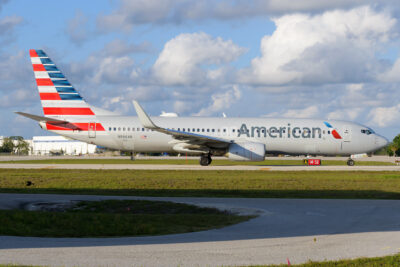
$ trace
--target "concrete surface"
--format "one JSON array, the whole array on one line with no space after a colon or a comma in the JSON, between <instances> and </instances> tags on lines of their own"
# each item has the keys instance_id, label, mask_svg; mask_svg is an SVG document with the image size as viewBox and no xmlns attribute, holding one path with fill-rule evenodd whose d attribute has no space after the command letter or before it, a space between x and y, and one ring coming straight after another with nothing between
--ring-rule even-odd
<instances>
[{"instance_id":1,"label":"concrete surface","mask_svg":"<svg viewBox=\"0 0 400 267\"><path fill-rule=\"evenodd\" d=\"M0 263L13 263L58 266L211 266L286 263L288 258L292 263L301 263L310 260L333 260L347 258L382 256L400 252L400 201L394 200L333 200L311 199L244 199L222 198L160 198L140 197L140 199L152 199L182 202L231 210L244 213L253 213L261 215L253 220L225 228L193 233L147 237L101 238L43 238L0 236ZM81 200L120 199L131 199L136 197L127 197L58 195L0 194L0 208L11 208L36 202Z\"/></svg>"},{"instance_id":2,"label":"concrete surface","mask_svg":"<svg viewBox=\"0 0 400 267\"><path fill-rule=\"evenodd\" d=\"M27 156L21 155L22 156L14 155L6 155L2 154L0 157L0 161L17 161L32 160L65 159L124 159L129 160L131 156L108 156L101 154L93 154L78 156L52 156L44 155L40 156L36 155ZM134 157L140 160L153 159L171 159L175 160L179 159L181 160L190 159L199 160L199 156L143 156L142 155ZM394 163L396 160L400 160L400 157L378 156L372 156L370 157L364 157L356 158L355 161L371 161L390 162ZM290 156L288 157L266 157L265 160L295 160L299 161L303 160L306 156ZM344 161L348 159L348 157L330 157L319 156L311 158L317 158L323 160L342 160ZM227 157L214 156L212 160L227 160Z\"/></svg>"},{"instance_id":3,"label":"concrete surface","mask_svg":"<svg viewBox=\"0 0 400 267\"><path fill-rule=\"evenodd\" d=\"M0 163L0 169L4 168L19 169L89 169L102 170L100 169L109 170L118 169L141 170L251 170L274 171L400 171L400 166L395 165L385 166L340 166L306 166L302 165L296 166L283 166L261 165L228 165L222 166L212 165L208 166L192 165L143 164L40 164L10 163Z\"/></svg>"}]
</instances>

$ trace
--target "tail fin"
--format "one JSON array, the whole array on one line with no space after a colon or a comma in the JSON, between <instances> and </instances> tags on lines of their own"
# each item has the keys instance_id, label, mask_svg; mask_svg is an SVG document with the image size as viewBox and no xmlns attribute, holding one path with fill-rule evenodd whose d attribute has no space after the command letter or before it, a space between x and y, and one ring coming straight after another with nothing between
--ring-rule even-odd
<instances>
[{"instance_id":1,"label":"tail fin","mask_svg":"<svg viewBox=\"0 0 400 267\"><path fill-rule=\"evenodd\" d=\"M42 105L44 114L47 117L82 117L80 116L90 117L95 115L91 108L72 86L61 72L46 54L41 50L34 50L30 50L30 55Z\"/></svg>"}]
</instances>

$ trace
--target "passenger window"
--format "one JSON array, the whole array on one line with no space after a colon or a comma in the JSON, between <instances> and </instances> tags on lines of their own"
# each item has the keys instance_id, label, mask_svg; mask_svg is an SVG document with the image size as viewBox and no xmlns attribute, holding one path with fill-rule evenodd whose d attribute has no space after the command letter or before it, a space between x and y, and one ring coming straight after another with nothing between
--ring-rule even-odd
<instances>
[{"instance_id":1,"label":"passenger window","mask_svg":"<svg viewBox=\"0 0 400 267\"><path fill-rule=\"evenodd\" d=\"M197 132L200 132L200 129L198 127Z\"/></svg>"},{"instance_id":2,"label":"passenger window","mask_svg":"<svg viewBox=\"0 0 400 267\"><path fill-rule=\"evenodd\" d=\"M183 128L182 131L185 132L185 128Z\"/></svg>"},{"instance_id":3,"label":"passenger window","mask_svg":"<svg viewBox=\"0 0 400 267\"><path fill-rule=\"evenodd\" d=\"M124 131L127 129L124 127L123 130Z\"/></svg>"},{"instance_id":4,"label":"passenger window","mask_svg":"<svg viewBox=\"0 0 400 267\"><path fill-rule=\"evenodd\" d=\"M235 132L235 129L232 129L232 132Z\"/></svg>"},{"instance_id":5,"label":"passenger window","mask_svg":"<svg viewBox=\"0 0 400 267\"><path fill-rule=\"evenodd\" d=\"M121 128L119 126L118 131L121 131Z\"/></svg>"},{"instance_id":6,"label":"passenger window","mask_svg":"<svg viewBox=\"0 0 400 267\"><path fill-rule=\"evenodd\" d=\"M111 129L113 128L109 127L109 131L113 130Z\"/></svg>"},{"instance_id":7,"label":"passenger window","mask_svg":"<svg viewBox=\"0 0 400 267\"><path fill-rule=\"evenodd\" d=\"M142 131L145 131L144 127L143 129L142 127Z\"/></svg>"},{"instance_id":8,"label":"passenger window","mask_svg":"<svg viewBox=\"0 0 400 267\"><path fill-rule=\"evenodd\" d=\"M210 129L207 129L207 132L210 132Z\"/></svg>"},{"instance_id":9,"label":"passenger window","mask_svg":"<svg viewBox=\"0 0 400 267\"><path fill-rule=\"evenodd\" d=\"M179 131L180 131L180 128L176 129Z\"/></svg>"},{"instance_id":10,"label":"passenger window","mask_svg":"<svg viewBox=\"0 0 400 267\"><path fill-rule=\"evenodd\" d=\"M223 132L226 132L226 129L223 129Z\"/></svg>"},{"instance_id":11,"label":"passenger window","mask_svg":"<svg viewBox=\"0 0 400 267\"><path fill-rule=\"evenodd\" d=\"M212 129L212 132L215 132L215 129Z\"/></svg>"},{"instance_id":12,"label":"passenger window","mask_svg":"<svg viewBox=\"0 0 400 267\"><path fill-rule=\"evenodd\" d=\"M116 127L114 127L114 131L116 131Z\"/></svg>"},{"instance_id":13,"label":"passenger window","mask_svg":"<svg viewBox=\"0 0 400 267\"><path fill-rule=\"evenodd\" d=\"M205 132L205 130L206 129L202 128L202 132Z\"/></svg>"},{"instance_id":14,"label":"passenger window","mask_svg":"<svg viewBox=\"0 0 400 267\"><path fill-rule=\"evenodd\" d=\"M192 131L195 132L195 128L193 128Z\"/></svg>"}]
</instances>

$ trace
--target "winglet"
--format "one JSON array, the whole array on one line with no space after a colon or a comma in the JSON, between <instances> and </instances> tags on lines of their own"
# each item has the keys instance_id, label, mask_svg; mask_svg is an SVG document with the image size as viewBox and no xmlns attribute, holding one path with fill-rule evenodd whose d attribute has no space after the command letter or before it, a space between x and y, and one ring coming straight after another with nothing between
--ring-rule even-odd
<instances>
[{"instance_id":1,"label":"winglet","mask_svg":"<svg viewBox=\"0 0 400 267\"><path fill-rule=\"evenodd\" d=\"M137 101L133 100L133 104L136 112L141 123L145 128L154 129L158 128L152 121L150 118L141 106Z\"/></svg>"}]
</instances>

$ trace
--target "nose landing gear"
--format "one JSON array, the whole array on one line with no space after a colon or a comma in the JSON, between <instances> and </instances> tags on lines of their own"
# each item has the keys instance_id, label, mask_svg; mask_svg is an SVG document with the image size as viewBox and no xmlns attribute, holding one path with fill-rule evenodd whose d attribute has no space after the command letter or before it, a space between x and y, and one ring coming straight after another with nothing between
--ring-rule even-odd
<instances>
[{"instance_id":1,"label":"nose landing gear","mask_svg":"<svg viewBox=\"0 0 400 267\"><path fill-rule=\"evenodd\" d=\"M347 161L347 165L350 166L354 166L355 165L355 161L353 159L349 158Z\"/></svg>"},{"instance_id":2,"label":"nose landing gear","mask_svg":"<svg viewBox=\"0 0 400 267\"><path fill-rule=\"evenodd\" d=\"M200 159L200 165L203 166L209 166L207 165L211 164L212 160L211 158L211 154L203 154Z\"/></svg>"}]
</instances>

